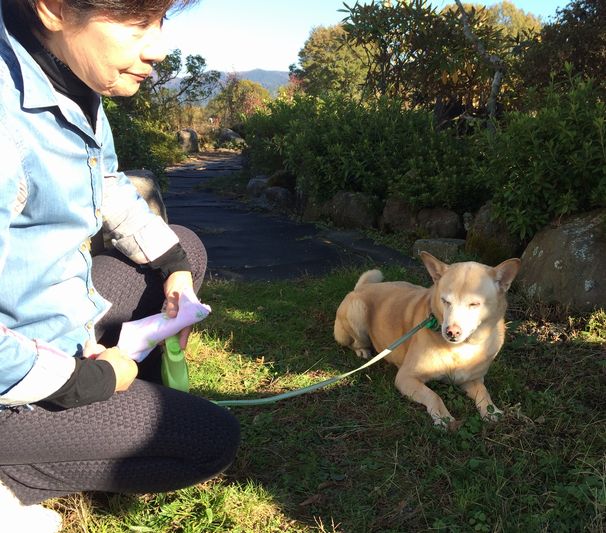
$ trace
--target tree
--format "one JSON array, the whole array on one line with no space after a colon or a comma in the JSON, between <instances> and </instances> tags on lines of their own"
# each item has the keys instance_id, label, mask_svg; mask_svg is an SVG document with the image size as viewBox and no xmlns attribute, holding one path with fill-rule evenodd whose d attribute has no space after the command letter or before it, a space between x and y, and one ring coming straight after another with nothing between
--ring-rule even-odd
<instances>
[{"instance_id":1,"label":"tree","mask_svg":"<svg viewBox=\"0 0 606 533\"><path fill-rule=\"evenodd\" d=\"M495 27L501 30L504 36L515 38L520 35L531 34L535 34L539 32L542 26L541 20L536 16L517 7L511 2L505 0L497 4L487 7L486 10L488 21Z\"/></svg>"},{"instance_id":2,"label":"tree","mask_svg":"<svg viewBox=\"0 0 606 533\"><path fill-rule=\"evenodd\" d=\"M155 66L155 76L150 78L149 89L162 110L167 110L179 105L199 103L211 95L218 83L221 74L217 71L212 71L205 72L206 62L201 55L188 55L185 60L185 75L178 77L182 69L181 50L175 49L163 61ZM177 84L171 87L171 83L179 80Z\"/></svg>"},{"instance_id":3,"label":"tree","mask_svg":"<svg viewBox=\"0 0 606 533\"><path fill-rule=\"evenodd\" d=\"M526 85L543 87L549 85L553 76L559 81L566 79L570 73L565 72L564 65L569 64L573 75L579 74L593 78L598 83L605 87L606 71L606 3L602 0L574 0L565 7L557 11L556 19L543 27L538 37L531 43L520 65L520 74Z\"/></svg>"},{"instance_id":4,"label":"tree","mask_svg":"<svg viewBox=\"0 0 606 533\"><path fill-rule=\"evenodd\" d=\"M347 42L346 33L341 24L328 27L319 26L313 29L303 47L299 52L299 67L292 65L289 70L300 82L306 93L315 96L320 96L331 92L335 92L352 97L359 95L366 76L365 68L361 58L362 51L353 47Z\"/></svg>"},{"instance_id":5,"label":"tree","mask_svg":"<svg viewBox=\"0 0 606 533\"><path fill-rule=\"evenodd\" d=\"M470 43L472 43L477 50L479 55L486 63L490 67L494 69L494 76L492 81L490 93L487 102L488 115L493 121L496 117L497 97L500 91L504 73L505 66L503 60L497 55L488 53L484 44L481 39L477 36L472 28L470 17L460 0L456 0L463 26L464 33Z\"/></svg>"},{"instance_id":6,"label":"tree","mask_svg":"<svg viewBox=\"0 0 606 533\"><path fill-rule=\"evenodd\" d=\"M116 98L115 100L121 111L129 115L156 121L167 130L173 130L177 128L178 117L181 106L195 104L199 105L216 89L220 75L218 71L205 71L206 65L205 59L199 55L187 55L184 66L180 50L176 49L169 53L163 61L155 65L153 75L145 80L134 97L124 98Z\"/></svg>"},{"instance_id":7,"label":"tree","mask_svg":"<svg viewBox=\"0 0 606 533\"><path fill-rule=\"evenodd\" d=\"M278 100L292 102L296 96L305 94L304 83L300 76L297 73L297 68L295 64L291 64L289 68L290 70L289 81L284 85L278 88L277 95Z\"/></svg>"},{"instance_id":8,"label":"tree","mask_svg":"<svg viewBox=\"0 0 606 533\"><path fill-rule=\"evenodd\" d=\"M467 3L461 3L466 12L472 9L479 11L484 10L486 23L499 30L504 37L515 38L519 35L534 34L538 33L542 26L541 20L533 14L526 12L507 0L502 1L486 8L483 4ZM458 11L459 7L455 3L447 5L443 8L442 13L450 11L454 12Z\"/></svg>"},{"instance_id":9,"label":"tree","mask_svg":"<svg viewBox=\"0 0 606 533\"><path fill-rule=\"evenodd\" d=\"M466 38L462 20L458 13L449 10L439 13L425 0L399 0L395 3L386 0L381 4L355 5L348 9L349 13L344 23L348 41L364 50L367 75L365 86L366 94L370 96L384 96L401 98L408 107L441 108L447 111L441 115L452 118L465 111L469 114L483 111L490 94L494 70L477 51L476 44ZM485 11L472 8L467 11L467 24L489 55L500 56L504 45L501 33L486 22Z\"/></svg>"},{"instance_id":10,"label":"tree","mask_svg":"<svg viewBox=\"0 0 606 533\"><path fill-rule=\"evenodd\" d=\"M241 79L234 73L228 76L220 91L209 103L207 107L207 112L219 118L221 124L226 127L233 127L239 125L244 117L248 117L261 108L265 106L266 102L270 100L270 92L258 83L248 80Z\"/></svg>"},{"instance_id":11,"label":"tree","mask_svg":"<svg viewBox=\"0 0 606 533\"><path fill-rule=\"evenodd\" d=\"M180 50L174 50L161 62L154 66L154 74L143 83L134 97L124 97L104 98L108 118L112 126L116 148L121 165L127 168L147 168L155 172L157 176L162 177L165 167L179 160L183 155L173 132L180 127L179 117L184 104L198 101L208 95L216 85L220 73L212 71L205 72L206 61L200 56L187 56L185 66L185 74L180 77L183 67Z\"/></svg>"}]
</instances>

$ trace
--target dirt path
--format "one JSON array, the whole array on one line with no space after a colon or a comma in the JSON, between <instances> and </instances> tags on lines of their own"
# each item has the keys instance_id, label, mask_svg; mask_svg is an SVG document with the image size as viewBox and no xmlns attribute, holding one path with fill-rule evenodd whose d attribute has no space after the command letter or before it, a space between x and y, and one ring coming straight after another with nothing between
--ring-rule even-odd
<instances>
[{"instance_id":1,"label":"dirt path","mask_svg":"<svg viewBox=\"0 0 606 533\"><path fill-rule=\"evenodd\" d=\"M378 246L356 232L322 230L312 224L296 222L284 216L252 209L244 202L221 196L198 187L210 178L227 175L242 170L242 160L239 154L218 152L201 154L181 165L168 169L167 173L170 179L169 189L164 195L169 221L190 228L198 234L207 248L209 273L212 277L240 280L266 280L291 279L307 275L316 276L325 274L337 267L346 265L373 266L389 263L398 263L406 266L417 265L410 258L383 246Z\"/></svg>"}]
</instances>

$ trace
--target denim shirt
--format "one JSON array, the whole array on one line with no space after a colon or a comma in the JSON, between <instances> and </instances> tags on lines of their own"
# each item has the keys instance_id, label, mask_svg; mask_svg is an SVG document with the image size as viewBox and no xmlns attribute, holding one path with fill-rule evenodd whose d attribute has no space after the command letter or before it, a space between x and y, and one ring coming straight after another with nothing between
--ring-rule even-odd
<instances>
[{"instance_id":1,"label":"denim shirt","mask_svg":"<svg viewBox=\"0 0 606 533\"><path fill-rule=\"evenodd\" d=\"M94 132L77 103L55 91L45 74L28 53L6 30L0 8L0 148L2 155L0 177L0 405L16 405L38 401L58 390L70 377L75 367L74 355L79 354L88 339L94 340L94 325L108 310L110 303L97 293L92 283L89 239L103 227L109 232L115 247L140 265L158 258L179 240L161 218L153 214L125 175L118 170L112 135L105 113L100 108Z\"/></svg>"}]
</instances>

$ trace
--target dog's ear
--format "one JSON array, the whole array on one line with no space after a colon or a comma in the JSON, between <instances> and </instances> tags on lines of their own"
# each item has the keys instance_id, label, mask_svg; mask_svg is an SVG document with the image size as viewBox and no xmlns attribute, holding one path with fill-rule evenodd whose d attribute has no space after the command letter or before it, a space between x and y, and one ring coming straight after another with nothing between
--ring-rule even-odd
<instances>
[{"instance_id":1,"label":"dog's ear","mask_svg":"<svg viewBox=\"0 0 606 533\"><path fill-rule=\"evenodd\" d=\"M497 283L498 288L500 292L505 293L510 287L520 268L521 262L519 258L513 258L505 261L494 267L495 275L495 280Z\"/></svg>"},{"instance_id":2,"label":"dog's ear","mask_svg":"<svg viewBox=\"0 0 606 533\"><path fill-rule=\"evenodd\" d=\"M421 259L429 273L434 283L437 283L442 276L448 265L442 262L429 253L425 251L421 251L419 255Z\"/></svg>"}]
</instances>

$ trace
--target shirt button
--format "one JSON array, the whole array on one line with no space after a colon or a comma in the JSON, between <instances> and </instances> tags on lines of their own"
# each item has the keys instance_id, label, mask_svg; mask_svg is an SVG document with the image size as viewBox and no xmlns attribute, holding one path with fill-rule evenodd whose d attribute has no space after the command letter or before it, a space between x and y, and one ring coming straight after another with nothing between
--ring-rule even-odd
<instances>
[{"instance_id":1,"label":"shirt button","mask_svg":"<svg viewBox=\"0 0 606 533\"><path fill-rule=\"evenodd\" d=\"M95 290L94 288L90 288L88 292L90 296L93 296L95 294Z\"/></svg>"},{"instance_id":2,"label":"shirt button","mask_svg":"<svg viewBox=\"0 0 606 533\"><path fill-rule=\"evenodd\" d=\"M88 249L88 244L87 242L83 242L80 246L80 250L83 252L87 252L89 248Z\"/></svg>"},{"instance_id":3,"label":"shirt button","mask_svg":"<svg viewBox=\"0 0 606 533\"><path fill-rule=\"evenodd\" d=\"M102 217L101 216L101 210L100 208L96 208L95 211L95 216L98 218Z\"/></svg>"},{"instance_id":4,"label":"shirt button","mask_svg":"<svg viewBox=\"0 0 606 533\"><path fill-rule=\"evenodd\" d=\"M93 327L93 323L90 321L88 322L87 322L85 326L87 330L91 331Z\"/></svg>"},{"instance_id":5,"label":"shirt button","mask_svg":"<svg viewBox=\"0 0 606 533\"><path fill-rule=\"evenodd\" d=\"M93 157L89 158L89 164L91 167L95 167L97 163L97 159L96 157Z\"/></svg>"}]
</instances>

